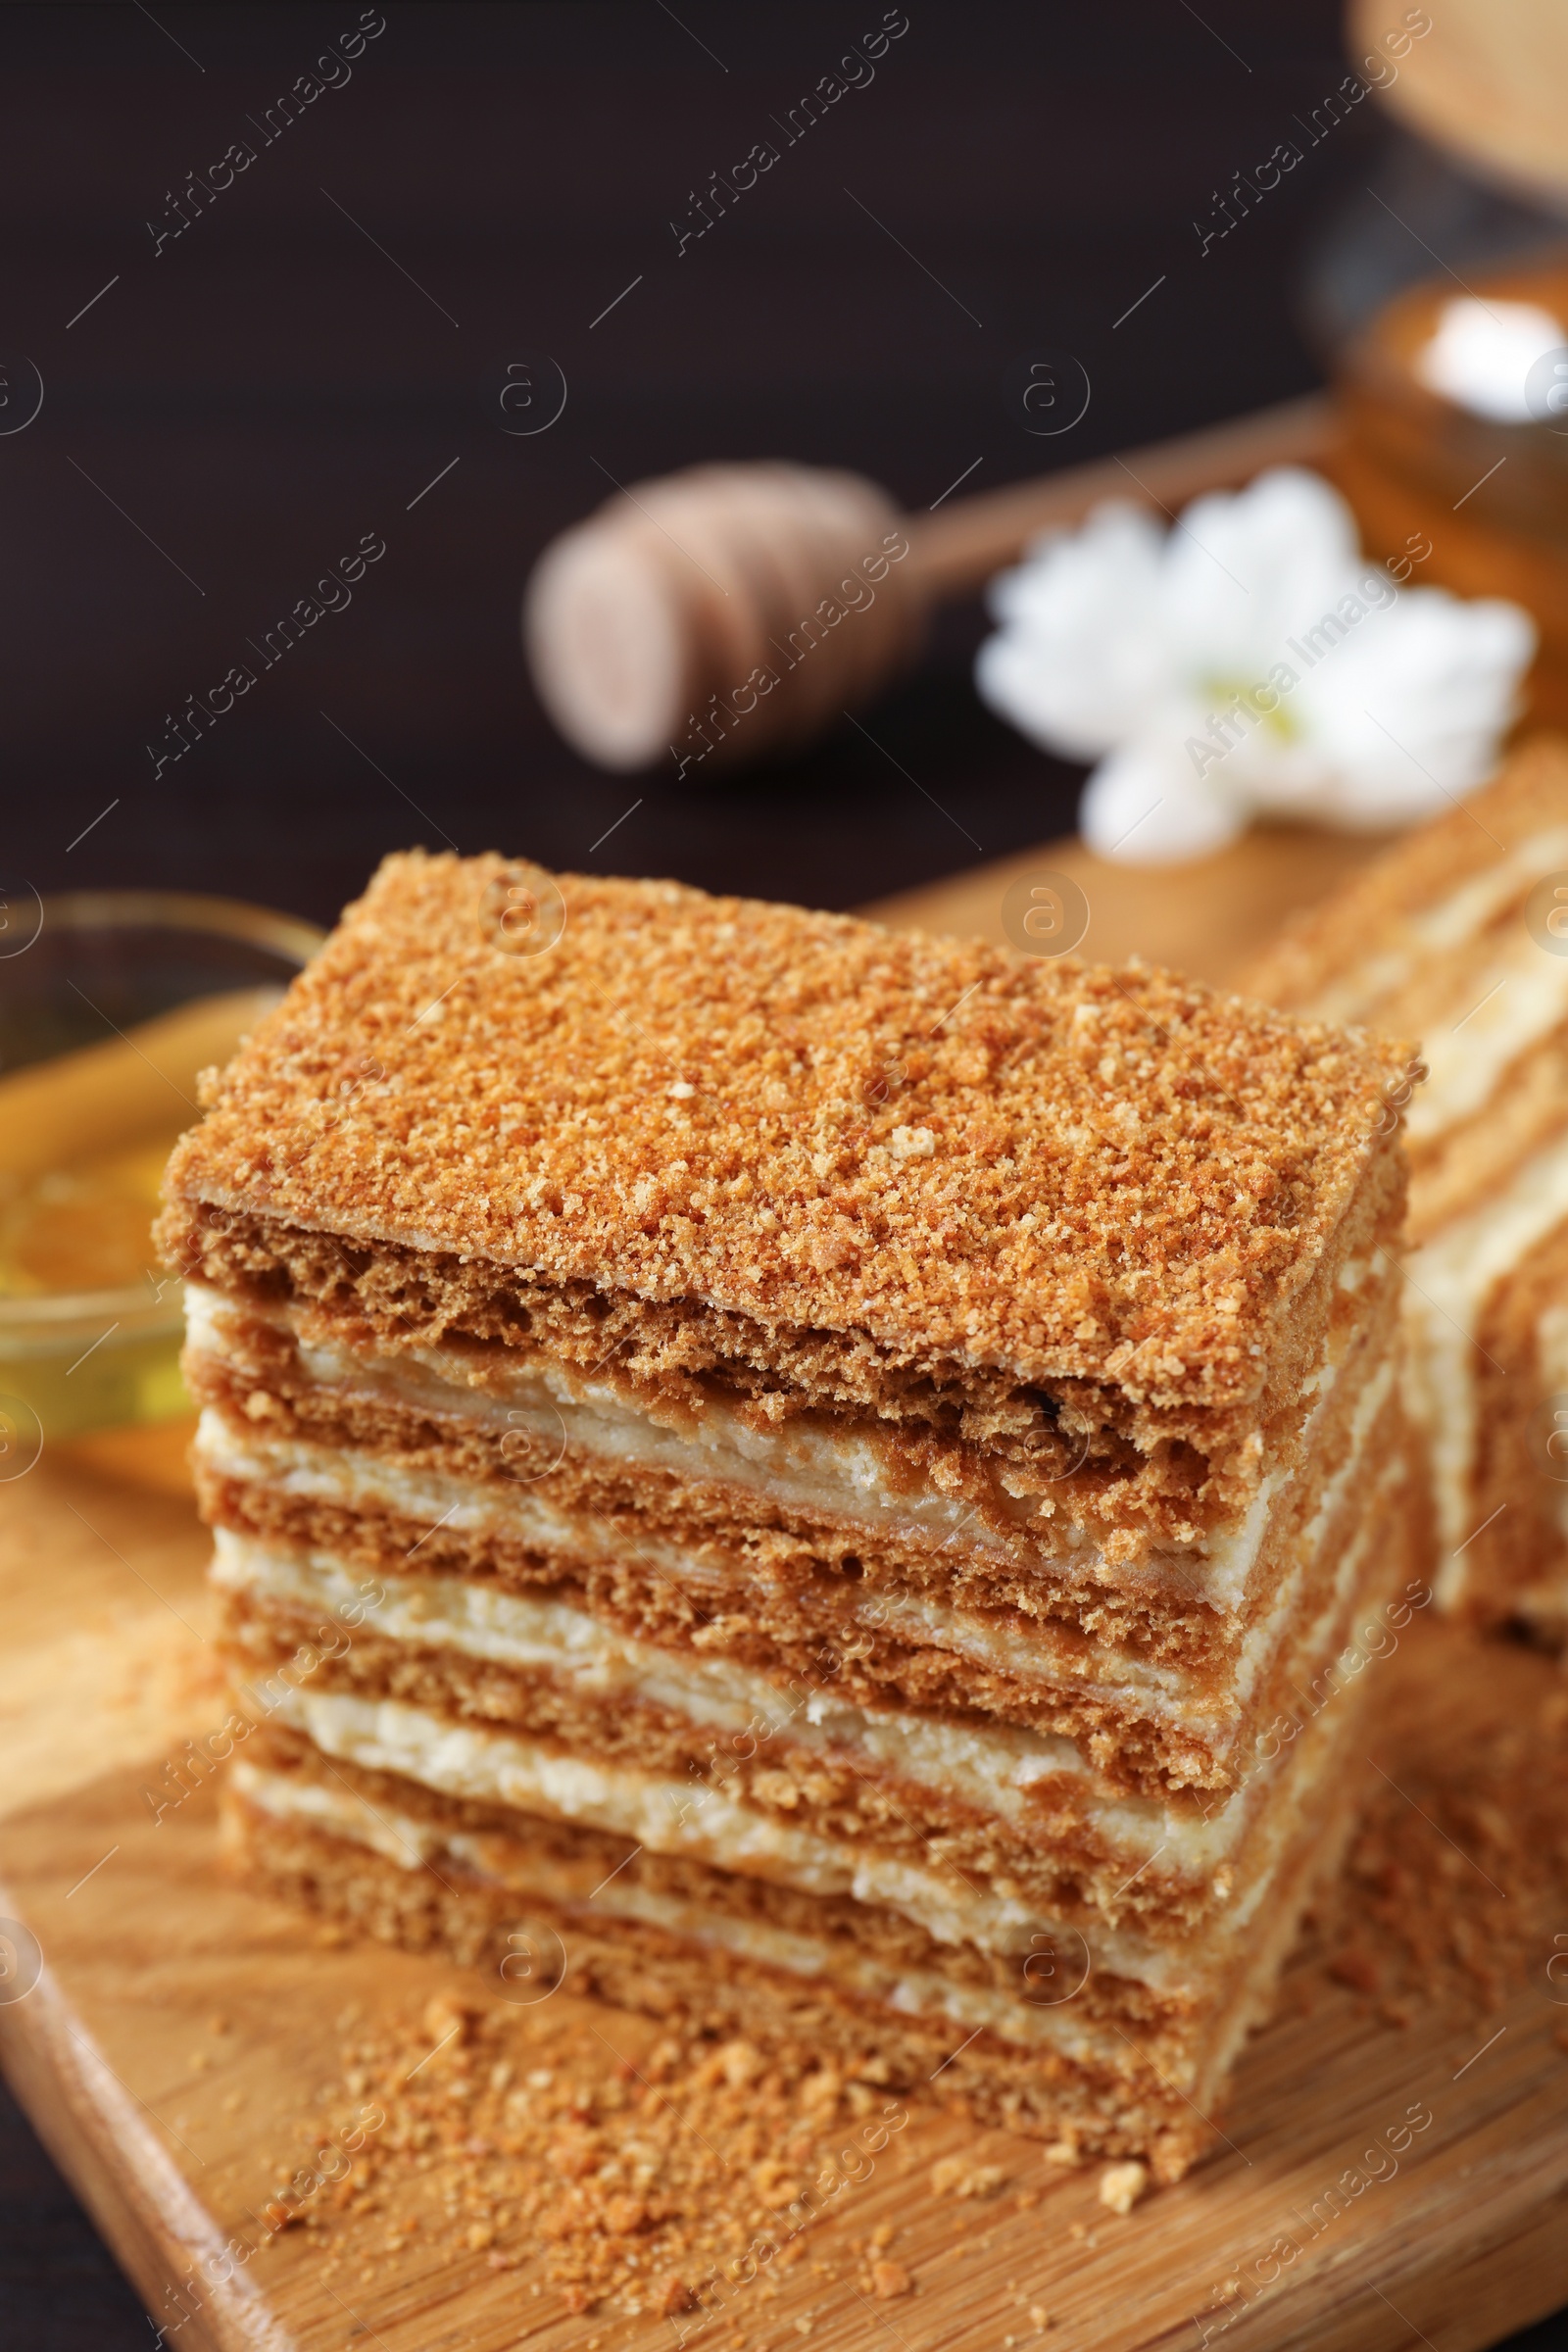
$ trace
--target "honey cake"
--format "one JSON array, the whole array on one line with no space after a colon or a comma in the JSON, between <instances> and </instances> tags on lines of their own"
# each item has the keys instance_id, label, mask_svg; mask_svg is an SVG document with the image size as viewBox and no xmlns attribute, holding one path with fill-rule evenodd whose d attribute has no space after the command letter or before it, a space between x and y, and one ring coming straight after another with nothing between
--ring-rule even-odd
<instances>
[{"instance_id":1,"label":"honey cake","mask_svg":"<svg viewBox=\"0 0 1568 2352\"><path fill-rule=\"evenodd\" d=\"M1440 1600L1481 1622L1518 1621L1559 1643L1568 1629L1568 743L1543 736L1520 747L1491 785L1397 844L1319 910L1297 923L1249 976L1255 993L1282 1006L1420 1039L1425 1083L1401 1087L1410 1169L1410 1255L1405 1302L1409 1401L1430 1469Z\"/></svg>"},{"instance_id":2,"label":"honey cake","mask_svg":"<svg viewBox=\"0 0 1568 2352\"><path fill-rule=\"evenodd\" d=\"M1276 1013L1142 967L1113 973L662 884L545 874L516 860L395 856L222 1076L171 1164L161 1245L188 1281L187 1377L203 1407L196 1460L236 1680L254 1727L230 1777L230 1834L265 1879L374 1933L498 1967L529 1936L613 1999L687 2011L718 2032L797 2035L901 2084L929 2080L979 2114L1179 2174L1202 2147L1234 2050L1266 2002L1301 1907L1345 1822L1360 1630L1404 1583L1405 1449L1396 1376L1400 1049Z\"/></svg>"}]
</instances>

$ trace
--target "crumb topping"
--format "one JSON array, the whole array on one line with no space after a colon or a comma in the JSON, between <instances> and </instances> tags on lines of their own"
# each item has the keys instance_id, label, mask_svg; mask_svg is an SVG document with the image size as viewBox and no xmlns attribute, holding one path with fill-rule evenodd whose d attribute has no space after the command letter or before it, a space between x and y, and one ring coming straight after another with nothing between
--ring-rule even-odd
<instances>
[{"instance_id":1,"label":"crumb topping","mask_svg":"<svg viewBox=\"0 0 1568 2352\"><path fill-rule=\"evenodd\" d=\"M209 1118L177 1147L168 1178L174 1199L257 1211L372 1247L383 1241L815 1328L1039 1379L1089 1378L1156 1403L1236 1401L1262 1393L1298 1298L1386 1140L1382 1088L1402 1064L1395 1047L1292 1019L1157 971L1026 960L984 945L891 934L870 923L656 883L545 874L519 862L412 853L389 858L319 955L213 1088ZM521 946L505 928L514 906L532 909Z\"/></svg>"}]
</instances>

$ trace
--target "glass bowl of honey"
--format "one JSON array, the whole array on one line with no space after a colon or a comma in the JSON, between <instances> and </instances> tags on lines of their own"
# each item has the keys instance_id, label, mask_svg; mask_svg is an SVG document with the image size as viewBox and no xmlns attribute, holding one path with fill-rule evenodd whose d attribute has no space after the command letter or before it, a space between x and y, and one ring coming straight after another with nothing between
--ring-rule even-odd
<instances>
[{"instance_id":1,"label":"glass bowl of honey","mask_svg":"<svg viewBox=\"0 0 1568 2352\"><path fill-rule=\"evenodd\" d=\"M181 1284L156 1261L150 1236L164 1166L174 1140L200 1116L198 1074L225 1062L325 936L304 920L224 899L163 891L94 891L44 897L23 888L0 891L0 1478L22 1474L51 1438L172 1419L190 1410L178 1368L182 1322Z\"/></svg>"}]
</instances>

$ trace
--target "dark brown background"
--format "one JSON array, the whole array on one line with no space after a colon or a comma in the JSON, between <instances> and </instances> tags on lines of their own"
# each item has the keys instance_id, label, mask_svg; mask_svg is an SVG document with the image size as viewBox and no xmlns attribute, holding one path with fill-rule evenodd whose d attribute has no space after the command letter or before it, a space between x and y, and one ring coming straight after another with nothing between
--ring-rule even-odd
<instances>
[{"instance_id":1,"label":"dark brown background","mask_svg":"<svg viewBox=\"0 0 1568 2352\"><path fill-rule=\"evenodd\" d=\"M978 457L974 489L1237 414L1309 386L1319 370L1296 324L1304 238L1383 165L1369 107L1327 138L1238 231L1200 257L1194 222L1341 79L1336 9L1324 0L1119 0L1115 7L908 0L909 31L711 232L678 258L669 225L714 168L726 172L884 14L879 1L721 9L705 0L566 6L399 5L341 89L324 94L159 256L149 232L191 169L203 172L361 12L331 7L17 7L0 10L0 172L8 263L0 343L15 392L30 358L46 386L37 421L0 440L0 534L7 752L0 885L160 884L225 891L328 919L388 847L446 841L844 906L1067 828L1079 781L983 713L967 682L979 608L948 616L926 668L869 722L947 816L849 728L799 761L712 787L599 777L563 749L533 704L516 646L517 596L533 556L562 527L621 482L700 459L779 455L859 467L923 508ZM14 2110L0 2098L0 2340L36 2352L147 2352L152 2330ZM322 622L157 781L146 748L368 529L388 543L346 612ZM1067 351L1090 371L1090 412L1060 440L1031 440L1006 414L1001 380L1016 358ZM566 413L537 439L506 438L480 405L486 368L549 352L566 372ZM595 857L591 845L639 797L643 804ZM595 328L589 322L639 272L643 282ZM909 251L868 222L848 186Z\"/></svg>"},{"instance_id":2,"label":"dark brown background","mask_svg":"<svg viewBox=\"0 0 1568 2352\"><path fill-rule=\"evenodd\" d=\"M668 223L714 168L725 171L883 15L883 2L679 9L689 33L653 0L582 6L398 6L341 89L322 96L155 260L150 230L191 168L202 173L361 11L334 7L7 9L0 13L8 277L0 355L31 358L47 387L38 421L0 444L10 872L42 887L135 881L222 889L328 918L388 846L447 838L573 866L639 794L644 798L597 862L838 906L947 870L1068 825L1078 783L980 711L967 681L979 611L950 616L931 666L870 721L879 740L958 821L951 823L850 729L792 766L715 786L601 777L564 751L533 703L516 643L519 587L545 541L620 481L707 458L782 455L859 467L922 509L978 457L969 490L1242 412L1307 386L1315 368L1292 322L1298 240L1333 189L1366 177L1371 107L1334 131L1237 232L1200 258L1193 222L1341 79L1334 7L1301 2L1184 4L925 6L875 70L681 259ZM321 623L158 783L145 747L369 528L388 543L348 611ZM1084 422L1057 440L1031 439L1005 413L1001 380L1013 360L1044 349L1076 352L1094 385ZM546 351L567 374L566 413L537 439L506 438L480 406L486 365ZM953 300L846 196L847 185L952 292ZM334 208L323 187L419 282L417 288ZM639 271L644 281L594 329L589 323ZM1118 329L1111 324L1161 273L1167 281ZM461 464L408 514L408 503L455 457Z\"/></svg>"}]
</instances>

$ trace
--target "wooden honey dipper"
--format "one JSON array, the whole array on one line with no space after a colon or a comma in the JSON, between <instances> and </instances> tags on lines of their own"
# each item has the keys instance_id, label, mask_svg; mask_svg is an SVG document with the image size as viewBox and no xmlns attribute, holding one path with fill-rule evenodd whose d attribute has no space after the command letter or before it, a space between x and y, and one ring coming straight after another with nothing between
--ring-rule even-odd
<instances>
[{"instance_id":1,"label":"wooden honey dipper","mask_svg":"<svg viewBox=\"0 0 1568 2352\"><path fill-rule=\"evenodd\" d=\"M916 658L933 607L974 592L1047 528L1071 526L1107 496L1139 498L1170 510L1207 489L1242 485L1266 465L1316 460L1330 440L1328 404L1318 395L1114 459L1005 486L922 515L902 514L884 491L862 476L780 462L702 466L620 492L547 547L529 580L523 607L524 645L539 697L564 737L584 757L607 769L636 770L670 753L680 773L731 765L805 744L850 707L867 703Z\"/></svg>"}]
</instances>

